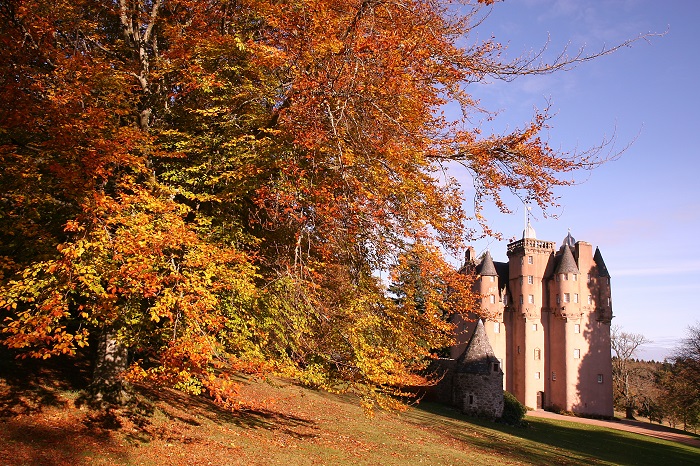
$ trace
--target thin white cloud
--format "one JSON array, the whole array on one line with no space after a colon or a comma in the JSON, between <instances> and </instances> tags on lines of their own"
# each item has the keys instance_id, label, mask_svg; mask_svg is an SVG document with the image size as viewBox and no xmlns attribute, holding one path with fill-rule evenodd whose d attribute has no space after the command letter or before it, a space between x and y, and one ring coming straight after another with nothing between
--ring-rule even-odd
<instances>
[{"instance_id":1,"label":"thin white cloud","mask_svg":"<svg viewBox=\"0 0 700 466\"><path fill-rule=\"evenodd\" d=\"M700 272L700 261L681 261L676 263L665 265L646 267L638 267L623 269L616 269L614 273L615 277L632 276L659 276L680 275L684 275L689 273ZM700 286L698 282L695 287Z\"/></svg>"}]
</instances>

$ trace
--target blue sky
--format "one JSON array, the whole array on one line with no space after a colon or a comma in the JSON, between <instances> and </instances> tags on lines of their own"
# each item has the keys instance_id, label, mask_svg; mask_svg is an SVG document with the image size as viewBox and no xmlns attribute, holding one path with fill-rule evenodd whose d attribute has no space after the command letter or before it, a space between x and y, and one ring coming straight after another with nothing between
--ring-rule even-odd
<instances>
[{"instance_id":1,"label":"blue sky","mask_svg":"<svg viewBox=\"0 0 700 466\"><path fill-rule=\"evenodd\" d=\"M567 151L584 150L615 134L615 150L632 144L619 159L576 177L580 184L556 190L561 208L551 210L558 218L546 218L535 209L533 223L538 238L561 243L569 228L574 237L599 247L612 277L614 321L626 332L640 333L655 342L645 347L642 356L660 359L686 334L687 327L700 321L696 297L700 289L700 250L694 237L700 230L700 151L696 139L700 130L700 50L697 46L700 2L696 0L513 0L495 4L485 22L475 31L481 39L493 35L508 47L506 55L513 57L538 49L549 40L548 54L557 54L567 43L572 54L583 45L590 54L644 33L662 33L666 35L642 40L613 54L579 65L576 69L545 76L524 77L510 83L493 82L488 85L474 85L470 90L487 109L502 111L493 124L500 130L522 126L533 115L533 108L543 109L549 100L555 116L546 135L551 146ZM523 207L513 201L511 215L503 215L492 209L485 211L491 224L507 238L523 235ZM490 249L495 260L506 261L506 243L487 238L474 244L478 252ZM469 178L455 170L464 183L467 199L465 206L470 207Z\"/></svg>"}]
</instances>

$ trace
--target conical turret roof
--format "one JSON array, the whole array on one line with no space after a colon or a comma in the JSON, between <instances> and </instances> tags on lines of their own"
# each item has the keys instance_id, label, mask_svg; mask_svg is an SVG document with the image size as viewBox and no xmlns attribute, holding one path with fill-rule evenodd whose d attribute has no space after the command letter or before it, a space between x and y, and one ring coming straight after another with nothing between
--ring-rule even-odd
<instances>
[{"instance_id":1,"label":"conical turret roof","mask_svg":"<svg viewBox=\"0 0 700 466\"><path fill-rule=\"evenodd\" d=\"M570 230L567 235L564 239L561 246L565 246L574 247L576 243L576 241L571 234Z\"/></svg>"},{"instance_id":2,"label":"conical turret roof","mask_svg":"<svg viewBox=\"0 0 700 466\"><path fill-rule=\"evenodd\" d=\"M593 258L598 270L598 275L601 277L610 277L608 270L603 260L603 258L598 247L597 246Z\"/></svg>"},{"instance_id":3,"label":"conical turret roof","mask_svg":"<svg viewBox=\"0 0 700 466\"><path fill-rule=\"evenodd\" d=\"M555 271L556 274L573 273L578 275L579 271L574 258L570 247L565 245L562 248L562 252L559 263Z\"/></svg>"},{"instance_id":4,"label":"conical turret roof","mask_svg":"<svg viewBox=\"0 0 700 466\"><path fill-rule=\"evenodd\" d=\"M489 342L482 320L478 319L476 328L466 347L465 351L457 360L456 368L457 372L462 372L480 374L488 374L492 372L493 364L498 361Z\"/></svg>"},{"instance_id":5,"label":"conical turret roof","mask_svg":"<svg viewBox=\"0 0 700 466\"><path fill-rule=\"evenodd\" d=\"M477 266L476 271L477 274L483 276L498 276L497 271L494 263L489 251L487 250L480 264Z\"/></svg>"}]
</instances>

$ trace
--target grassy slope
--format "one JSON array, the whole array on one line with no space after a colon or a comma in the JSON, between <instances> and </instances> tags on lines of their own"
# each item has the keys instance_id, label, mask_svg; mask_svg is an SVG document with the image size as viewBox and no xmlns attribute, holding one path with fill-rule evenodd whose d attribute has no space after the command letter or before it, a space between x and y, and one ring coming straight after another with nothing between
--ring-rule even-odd
<instances>
[{"instance_id":1,"label":"grassy slope","mask_svg":"<svg viewBox=\"0 0 700 466\"><path fill-rule=\"evenodd\" d=\"M182 465L287 465L308 464L397 465L602 464L631 465L700 464L700 449L638 435L586 425L531 418L528 428L516 428L465 418L452 410L438 405L424 404L400 414L379 412L372 418L366 417L354 399L308 390L283 381L247 383L241 392L251 407L236 413L223 411L202 398L188 397L171 390L143 390L140 403L122 411L96 412L83 407L77 389L84 379L75 367L59 365L41 370L31 367L8 370L9 365L0 363L0 465L104 465L109 464Z\"/></svg>"}]
</instances>

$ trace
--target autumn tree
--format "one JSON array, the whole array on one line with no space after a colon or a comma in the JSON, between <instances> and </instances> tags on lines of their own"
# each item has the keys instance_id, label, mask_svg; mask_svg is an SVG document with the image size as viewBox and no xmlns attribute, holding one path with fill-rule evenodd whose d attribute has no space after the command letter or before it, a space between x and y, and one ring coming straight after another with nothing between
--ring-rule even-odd
<instances>
[{"instance_id":1,"label":"autumn tree","mask_svg":"<svg viewBox=\"0 0 700 466\"><path fill-rule=\"evenodd\" d=\"M683 425L684 431L692 427L697 431L697 427L700 426L700 325L696 324L688 328L687 336L681 342L675 350L672 359L672 363L665 372L661 382L665 390L664 399L664 406L669 418Z\"/></svg>"},{"instance_id":2,"label":"autumn tree","mask_svg":"<svg viewBox=\"0 0 700 466\"><path fill-rule=\"evenodd\" d=\"M168 384L195 393L206 391L223 402L235 401L235 389L226 374L241 369L285 372L318 387L359 390L368 404L389 402L405 385L425 382L421 375L433 348L449 343L452 329L440 313L459 312L474 297L447 267L440 251L457 252L475 226L490 231L480 211L486 201L508 211L500 193L511 190L545 208L554 202L553 188L571 183L571 172L601 164L597 151L572 155L554 151L538 136L550 117L540 112L518 129L503 135L481 135L472 121L485 115L469 87L484 81L560 71L594 56L562 56L547 64L532 55L505 62L495 39L464 46L464 37L481 22L480 9L492 1L447 3L435 0L223 0L15 1L0 2L0 101L0 183L0 274L3 343L23 356L40 357L73 353L81 347L95 348L97 395L120 397L122 377ZM409 247L417 243L431 294L423 309L390 299L379 273L404 274ZM475 212L463 212L461 186L444 171L453 162L470 169L476 190ZM449 103L462 111L453 121L439 111Z\"/></svg>"},{"instance_id":3,"label":"autumn tree","mask_svg":"<svg viewBox=\"0 0 700 466\"><path fill-rule=\"evenodd\" d=\"M635 363L634 358L640 346L647 343L652 343L645 336L622 331L619 326L611 326L611 348L614 353L613 362L613 382L616 397L624 407L627 419L633 419L635 410L637 406L637 398L642 395L645 385L644 381L649 378L641 366Z\"/></svg>"}]
</instances>

